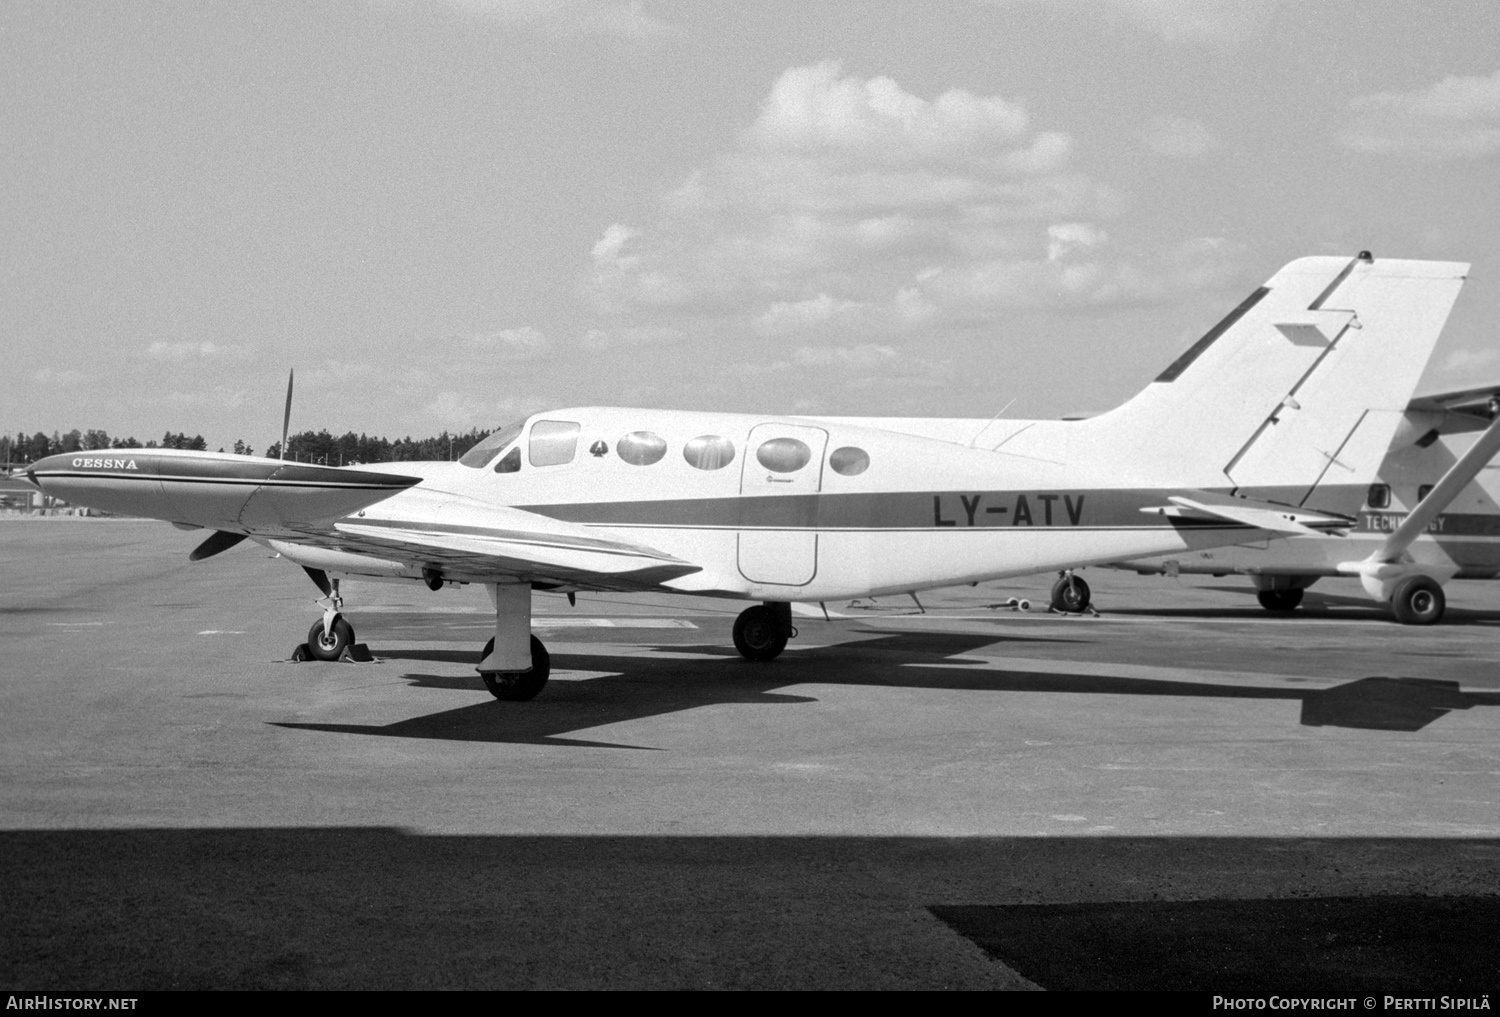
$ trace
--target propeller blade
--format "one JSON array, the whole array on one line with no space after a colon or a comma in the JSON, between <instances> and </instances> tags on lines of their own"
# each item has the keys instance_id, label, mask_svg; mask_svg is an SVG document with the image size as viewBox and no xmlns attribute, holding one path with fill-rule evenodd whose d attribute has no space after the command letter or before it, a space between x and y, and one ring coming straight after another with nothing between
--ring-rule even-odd
<instances>
[{"instance_id":1,"label":"propeller blade","mask_svg":"<svg viewBox=\"0 0 1500 1017\"><path fill-rule=\"evenodd\" d=\"M289 377L284 414L283 431L280 449L280 458L284 460L289 436L289 422L293 396L294 368L289 370Z\"/></svg>"},{"instance_id":2,"label":"propeller blade","mask_svg":"<svg viewBox=\"0 0 1500 1017\"><path fill-rule=\"evenodd\" d=\"M302 567L308 576L326 597L331 595L333 589L329 578L327 574L324 570L305 566Z\"/></svg>"},{"instance_id":3,"label":"propeller blade","mask_svg":"<svg viewBox=\"0 0 1500 1017\"><path fill-rule=\"evenodd\" d=\"M245 534L219 530L215 532L189 554L189 560L195 562L203 560L234 546L246 538Z\"/></svg>"}]
</instances>

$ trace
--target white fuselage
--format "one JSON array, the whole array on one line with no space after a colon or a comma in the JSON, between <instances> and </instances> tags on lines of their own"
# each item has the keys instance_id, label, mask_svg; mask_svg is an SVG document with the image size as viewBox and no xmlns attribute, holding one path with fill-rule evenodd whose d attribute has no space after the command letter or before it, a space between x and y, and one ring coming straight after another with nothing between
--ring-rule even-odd
<instances>
[{"instance_id":1,"label":"white fuselage","mask_svg":"<svg viewBox=\"0 0 1500 1017\"><path fill-rule=\"evenodd\" d=\"M1186 526L1139 510L1164 498L1085 440L1089 422L924 421L929 437L886 430L899 422L781 418L731 414L588 407L537 413L516 441L520 462L514 472L495 472L503 453L478 468L456 463L381 463L381 471L419 474L422 483L365 509L358 524L427 522L482 531L499 505L586 527L602 537L647 547L700 566L702 570L661 584L672 590L770 600L818 600L927 589L1150 553L1183 552L1233 539L1234 526ZM533 466L532 429L541 423L579 425L573 454L563 462ZM620 441L628 435L652 435L636 442L665 448L659 458L636 465L621 456ZM703 469L688 460L695 439L716 439L717 452ZM486 581L450 567L445 575L455 581ZM773 458L800 447L807 460Z\"/></svg>"}]
</instances>

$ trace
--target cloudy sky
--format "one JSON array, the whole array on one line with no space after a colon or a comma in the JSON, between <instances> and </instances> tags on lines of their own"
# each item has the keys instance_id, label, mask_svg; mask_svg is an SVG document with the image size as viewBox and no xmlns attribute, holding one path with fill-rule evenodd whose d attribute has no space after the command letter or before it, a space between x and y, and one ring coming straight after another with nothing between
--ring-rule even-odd
<instances>
[{"instance_id":1,"label":"cloudy sky","mask_svg":"<svg viewBox=\"0 0 1500 1017\"><path fill-rule=\"evenodd\" d=\"M243 437L259 450L278 435L287 368L299 372L293 426L412 435L496 423L549 405L608 404L798 413L1044 416L1105 409L1127 398L1248 292L1292 257L1326 253L1472 260L1475 269L1422 386L1429 391L1500 380L1500 5L1484 0L1422 4L1376 0L972 0L856 3L567 0L356 0L320 3L13 3L0 8L0 431L100 428L145 439L167 430L205 433L214 448Z\"/></svg>"}]
</instances>

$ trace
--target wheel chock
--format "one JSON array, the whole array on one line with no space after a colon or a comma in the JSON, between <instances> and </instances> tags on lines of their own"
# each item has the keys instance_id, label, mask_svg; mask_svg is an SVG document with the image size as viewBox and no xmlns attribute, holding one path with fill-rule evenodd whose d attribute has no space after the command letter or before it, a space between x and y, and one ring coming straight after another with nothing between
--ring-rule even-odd
<instances>
[{"instance_id":1,"label":"wheel chock","mask_svg":"<svg viewBox=\"0 0 1500 1017\"><path fill-rule=\"evenodd\" d=\"M346 646L338 661L342 663L357 663L380 662L370 651L367 644L361 643L356 643ZM311 654L308 647L305 643L296 646L286 662L295 663L314 662L319 660Z\"/></svg>"},{"instance_id":2,"label":"wheel chock","mask_svg":"<svg viewBox=\"0 0 1500 1017\"><path fill-rule=\"evenodd\" d=\"M347 646L340 657L340 662L362 663L375 661L374 657L370 652L366 643L354 643Z\"/></svg>"}]
</instances>

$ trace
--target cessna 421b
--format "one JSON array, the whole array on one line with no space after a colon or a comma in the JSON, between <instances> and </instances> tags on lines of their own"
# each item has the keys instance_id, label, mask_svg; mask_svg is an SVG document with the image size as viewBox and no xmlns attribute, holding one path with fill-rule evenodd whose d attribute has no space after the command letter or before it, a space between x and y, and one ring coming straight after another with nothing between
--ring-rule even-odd
<instances>
[{"instance_id":1,"label":"cessna 421b","mask_svg":"<svg viewBox=\"0 0 1500 1017\"><path fill-rule=\"evenodd\" d=\"M1289 263L1129 401L1109 413L1079 422L816 418L589 407L548 411L498 431L455 462L382 464L379 469L317 466L235 455L159 450L82 452L48 457L26 471L45 492L74 503L215 531L190 556L201 560L249 537L304 568L322 591L324 614L308 634L311 654L334 660L353 637L335 576L486 585L495 607L495 636L479 654L478 670L498 699L530 700L547 681L550 657L531 631L531 590L673 591L762 601L739 615L732 632L737 650L751 661L776 658L791 635L790 603L900 593L1241 542L1253 533L1309 533L1350 528L1468 271L1466 264L1374 259L1364 252L1354 259L1313 257Z\"/></svg>"}]
</instances>

